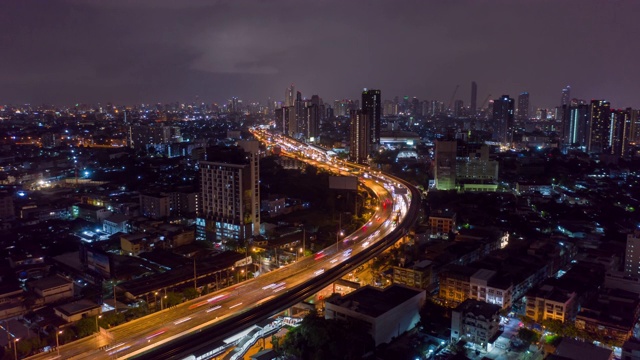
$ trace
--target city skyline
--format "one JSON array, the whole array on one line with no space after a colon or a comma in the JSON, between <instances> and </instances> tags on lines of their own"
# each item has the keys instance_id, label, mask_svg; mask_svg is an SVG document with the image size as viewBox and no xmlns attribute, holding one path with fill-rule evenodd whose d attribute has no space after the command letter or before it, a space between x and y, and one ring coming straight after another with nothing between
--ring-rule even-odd
<instances>
[{"instance_id":1,"label":"city skyline","mask_svg":"<svg viewBox=\"0 0 640 360\"><path fill-rule=\"evenodd\" d=\"M385 100L395 95L447 101L456 87L460 86L456 97L468 105L471 81L478 83L478 100L488 95L531 93L531 106L551 108L559 105L561 90L570 84L572 97L584 99L605 99L616 107L640 107L640 101L634 96L640 89L633 76L638 51L631 44L639 25L632 20L640 4L628 2L604 3L600 1L534 2L461 2L442 4L407 1L401 7L390 1L371 3L326 1L320 3L225 1L210 2L191 0L178 3L146 0L134 2L63 1L55 4L8 3L0 16L0 46L10 50L0 61L0 104L148 103L182 101L222 102L233 96L253 101L282 100L283 90L292 83L307 97L319 93L325 101L346 98L357 99L363 88L381 89ZM353 17L355 11L368 16Z\"/></svg>"}]
</instances>

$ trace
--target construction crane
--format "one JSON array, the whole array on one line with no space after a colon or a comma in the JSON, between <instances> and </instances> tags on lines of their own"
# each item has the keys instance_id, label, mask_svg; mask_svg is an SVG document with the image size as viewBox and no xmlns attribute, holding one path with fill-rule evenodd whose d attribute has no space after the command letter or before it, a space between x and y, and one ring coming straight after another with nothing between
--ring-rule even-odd
<instances>
[{"instance_id":1,"label":"construction crane","mask_svg":"<svg viewBox=\"0 0 640 360\"><path fill-rule=\"evenodd\" d=\"M478 110L482 110L491 96L493 95L489 94L487 96L482 103L482 105L480 106Z\"/></svg>"},{"instance_id":2,"label":"construction crane","mask_svg":"<svg viewBox=\"0 0 640 360\"><path fill-rule=\"evenodd\" d=\"M447 110L450 111L452 110L453 104L454 99L456 94L459 87L457 84L451 96L448 106Z\"/></svg>"}]
</instances>

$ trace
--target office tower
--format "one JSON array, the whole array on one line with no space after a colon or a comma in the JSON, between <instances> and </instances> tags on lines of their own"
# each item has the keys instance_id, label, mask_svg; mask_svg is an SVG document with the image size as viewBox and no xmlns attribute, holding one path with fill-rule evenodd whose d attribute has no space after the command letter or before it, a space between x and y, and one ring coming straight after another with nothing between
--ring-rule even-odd
<instances>
[{"instance_id":1,"label":"office tower","mask_svg":"<svg viewBox=\"0 0 640 360\"><path fill-rule=\"evenodd\" d=\"M301 134L305 134L307 131L306 127L305 114L306 116L305 107L305 102L302 98L301 92L298 91L296 94L295 107L295 115L297 126L297 130L293 132L292 136L297 138Z\"/></svg>"},{"instance_id":2,"label":"office tower","mask_svg":"<svg viewBox=\"0 0 640 360\"><path fill-rule=\"evenodd\" d=\"M527 92L522 92L518 97L517 119L522 121L530 119L529 118L529 93Z\"/></svg>"},{"instance_id":3,"label":"office tower","mask_svg":"<svg viewBox=\"0 0 640 360\"><path fill-rule=\"evenodd\" d=\"M636 277L640 276L640 229L636 229L633 233L627 235L627 239L625 255L625 273L632 276Z\"/></svg>"},{"instance_id":4,"label":"office tower","mask_svg":"<svg viewBox=\"0 0 640 360\"><path fill-rule=\"evenodd\" d=\"M370 114L362 110L352 110L350 113L351 128L350 141L350 149L349 153L350 161L361 164L366 163L369 155L371 130L370 125L371 121L369 120Z\"/></svg>"},{"instance_id":5,"label":"office tower","mask_svg":"<svg viewBox=\"0 0 640 360\"><path fill-rule=\"evenodd\" d=\"M587 134L589 126L590 113L588 104L575 104L570 107L568 122L568 132L564 142L569 145L585 148L587 141Z\"/></svg>"},{"instance_id":6,"label":"office tower","mask_svg":"<svg viewBox=\"0 0 640 360\"><path fill-rule=\"evenodd\" d=\"M514 99L509 97L508 95L504 95L501 97L494 100L493 105L494 138L499 142L506 144L510 144L512 140L514 124Z\"/></svg>"},{"instance_id":7,"label":"office tower","mask_svg":"<svg viewBox=\"0 0 640 360\"><path fill-rule=\"evenodd\" d=\"M414 116L420 116L421 114L421 110L419 98L413 97L410 104L410 114Z\"/></svg>"},{"instance_id":8,"label":"office tower","mask_svg":"<svg viewBox=\"0 0 640 360\"><path fill-rule=\"evenodd\" d=\"M384 103L383 112L385 116L396 115L397 115L397 106L393 101L389 100L385 100Z\"/></svg>"},{"instance_id":9,"label":"office tower","mask_svg":"<svg viewBox=\"0 0 640 360\"><path fill-rule=\"evenodd\" d=\"M640 141L640 110L634 110L628 107L628 111L630 111L630 122L629 139L629 143L637 145Z\"/></svg>"},{"instance_id":10,"label":"office tower","mask_svg":"<svg viewBox=\"0 0 640 360\"><path fill-rule=\"evenodd\" d=\"M472 117L476 115L477 103L477 85L475 81L472 81L471 86L471 93L470 104L469 113Z\"/></svg>"},{"instance_id":11,"label":"office tower","mask_svg":"<svg viewBox=\"0 0 640 360\"><path fill-rule=\"evenodd\" d=\"M321 114L319 105L313 103L305 108L305 129L304 138L308 140L314 139L318 137L319 133L320 115Z\"/></svg>"},{"instance_id":12,"label":"office tower","mask_svg":"<svg viewBox=\"0 0 640 360\"><path fill-rule=\"evenodd\" d=\"M362 96L362 109L367 115L370 122L369 127L370 134L369 137L371 144L380 144L381 104L381 90L370 90L364 89Z\"/></svg>"},{"instance_id":13,"label":"office tower","mask_svg":"<svg viewBox=\"0 0 640 360\"><path fill-rule=\"evenodd\" d=\"M296 94L294 85L292 83L290 87L286 89L284 106L294 106L295 104L295 94Z\"/></svg>"},{"instance_id":14,"label":"office tower","mask_svg":"<svg viewBox=\"0 0 640 360\"><path fill-rule=\"evenodd\" d=\"M200 172L202 212L208 239L234 247L240 245L247 239L253 236L259 235L260 227L259 159L258 154L258 144L254 141L245 141L238 143L243 147L216 147L207 152L207 161L200 162Z\"/></svg>"},{"instance_id":15,"label":"office tower","mask_svg":"<svg viewBox=\"0 0 640 360\"><path fill-rule=\"evenodd\" d=\"M464 112L464 104L462 100L456 100L454 103L454 117L461 117L465 115Z\"/></svg>"},{"instance_id":16,"label":"office tower","mask_svg":"<svg viewBox=\"0 0 640 360\"><path fill-rule=\"evenodd\" d=\"M570 86L566 86L566 87L562 89L561 102L560 106L565 105L570 105L571 98L570 95Z\"/></svg>"},{"instance_id":17,"label":"office tower","mask_svg":"<svg viewBox=\"0 0 640 360\"><path fill-rule=\"evenodd\" d=\"M612 155L623 156L628 149L626 135L628 135L624 132L629 130L630 120L630 113L625 110L612 110L611 112L608 150Z\"/></svg>"},{"instance_id":18,"label":"office tower","mask_svg":"<svg viewBox=\"0 0 640 360\"><path fill-rule=\"evenodd\" d=\"M611 128L611 115L610 102L603 100L592 100L590 104L590 116L587 145L587 152L592 153L601 153L607 151L609 147L610 136L609 132Z\"/></svg>"},{"instance_id":19,"label":"office tower","mask_svg":"<svg viewBox=\"0 0 640 360\"><path fill-rule=\"evenodd\" d=\"M457 143L456 141L448 141L436 140L435 157L435 169L434 173L435 177L435 185L437 190L454 190L456 185L456 165Z\"/></svg>"},{"instance_id":20,"label":"office tower","mask_svg":"<svg viewBox=\"0 0 640 360\"><path fill-rule=\"evenodd\" d=\"M295 135L299 133L299 125L297 119L295 106L284 107L284 122L287 130L284 134L288 136L295 137Z\"/></svg>"}]
</instances>

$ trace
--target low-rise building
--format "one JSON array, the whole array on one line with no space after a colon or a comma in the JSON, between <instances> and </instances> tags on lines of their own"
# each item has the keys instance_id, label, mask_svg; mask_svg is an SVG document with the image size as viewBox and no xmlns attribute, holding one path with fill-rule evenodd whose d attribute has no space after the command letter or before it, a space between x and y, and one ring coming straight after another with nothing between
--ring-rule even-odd
<instances>
[{"instance_id":1,"label":"low-rise building","mask_svg":"<svg viewBox=\"0 0 640 360\"><path fill-rule=\"evenodd\" d=\"M45 277L28 283L28 286L40 297L44 299L44 303L52 303L62 299L73 297L73 282L62 276L56 274L56 275Z\"/></svg>"},{"instance_id":2,"label":"low-rise building","mask_svg":"<svg viewBox=\"0 0 640 360\"><path fill-rule=\"evenodd\" d=\"M543 284L543 285L526 293L526 315L537 322L544 320L557 320L562 322L574 320L576 314L578 305L576 292L572 292L549 284Z\"/></svg>"},{"instance_id":3,"label":"low-rise building","mask_svg":"<svg viewBox=\"0 0 640 360\"><path fill-rule=\"evenodd\" d=\"M75 322L80 320L85 317L92 317L101 314L101 305L86 299L81 300L61 305L54 308L55 314L67 322Z\"/></svg>"},{"instance_id":4,"label":"low-rise building","mask_svg":"<svg viewBox=\"0 0 640 360\"><path fill-rule=\"evenodd\" d=\"M493 350L493 344L502 332L499 330L500 318L499 314L500 306L472 299L467 299L452 311L451 330L451 339L452 343L456 343L461 340L465 340L469 343L473 344L478 348L488 351Z\"/></svg>"},{"instance_id":5,"label":"low-rise building","mask_svg":"<svg viewBox=\"0 0 640 360\"><path fill-rule=\"evenodd\" d=\"M354 320L364 323L375 342L376 346L382 343L389 343L392 339L413 328L420 320L419 311L427 298L424 290L407 287L402 285L395 284L389 287L382 289L366 286L344 296L335 295L327 299L325 303L325 319Z\"/></svg>"},{"instance_id":6,"label":"low-rise building","mask_svg":"<svg viewBox=\"0 0 640 360\"><path fill-rule=\"evenodd\" d=\"M103 231L108 234L114 234L119 232L122 233L130 233L130 217L123 214L113 214L105 219L103 223Z\"/></svg>"},{"instance_id":7,"label":"low-rise building","mask_svg":"<svg viewBox=\"0 0 640 360\"><path fill-rule=\"evenodd\" d=\"M640 303L639 294L618 289L609 289L598 294L597 298L582 305L580 311L576 317L575 324L576 328L584 330L588 333L600 339L605 339L617 346L621 346L625 342L633 335L633 330L640 311Z\"/></svg>"},{"instance_id":8,"label":"low-rise building","mask_svg":"<svg viewBox=\"0 0 640 360\"><path fill-rule=\"evenodd\" d=\"M432 262L428 260L423 260L410 266L404 267L393 266L393 275L394 283L401 284L412 287L423 289L430 289L433 284L432 273Z\"/></svg>"},{"instance_id":9,"label":"low-rise building","mask_svg":"<svg viewBox=\"0 0 640 360\"><path fill-rule=\"evenodd\" d=\"M622 353L621 360L640 360L640 340L632 337L625 342L622 347Z\"/></svg>"},{"instance_id":10,"label":"low-rise building","mask_svg":"<svg viewBox=\"0 0 640 360\"><path fill-rule=\"evenodd\" d=\"M437 210L430 214L429 219L429 223L431 230L431 235L437 237L448 237L448 234L454 231L456 226L456 213L452 211L448 210Z\"/></svg>"}]
</instances>

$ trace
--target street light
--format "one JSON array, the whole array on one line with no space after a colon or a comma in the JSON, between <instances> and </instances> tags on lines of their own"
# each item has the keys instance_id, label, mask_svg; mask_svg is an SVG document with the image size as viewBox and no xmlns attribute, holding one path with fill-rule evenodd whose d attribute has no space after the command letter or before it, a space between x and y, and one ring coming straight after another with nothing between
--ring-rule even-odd
<instances>
[{"instance_id":1,"label":"street light","mask_svg":"<svg viewBox=\"0 0 640 360\"><path fill-rule=\"evenodd\" d=\"M14 352L14 356L15 360L18 360L17 353L17 343L20 339L19 338L15 338L13 344Z\"/></svg>"},{"instance_id":2,"label":"street light","mask_svg":"<svg viewBox=\"0 0 640 360\"><path fill-rule=\"evenodd\" d=\"M96 323L96 333L99 333L99 330L98 319L103 317L101 316L103 315L99 315L95 317Z\"/></svg>"},{"instance_id":3,"label":"street light","mask_svg":"<svg viewBox=\"0 0 640 360\"><path fill-rule=\"evenodd\" d=\"M60 356L59 345L59 334L62 334L63 331L59 330L61 331L56 330L56 345L57 355Z\"/></svg>"}]
</instances>

